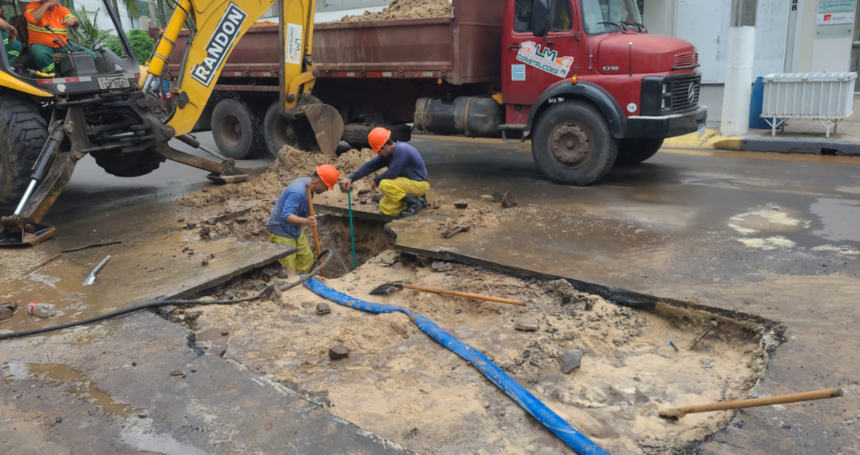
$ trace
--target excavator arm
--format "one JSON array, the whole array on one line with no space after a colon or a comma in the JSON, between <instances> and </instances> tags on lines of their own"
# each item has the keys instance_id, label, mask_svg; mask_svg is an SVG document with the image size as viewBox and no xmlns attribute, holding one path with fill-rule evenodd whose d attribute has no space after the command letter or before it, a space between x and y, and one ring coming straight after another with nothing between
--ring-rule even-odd
<instances>
[{"instance_id":1,"label":"excavator arm","mask_svg":"<svg viewBox=\"0 0 860 455\"><path fill-rule=\"evenodd\" d=\"M287 125L293 129L299 148L322 151L333 156L343 132L343 120L333 107L322 104L311 94L315 80L318 76L311 56L316 0L244 0L240 2L228 0L180 0L143 76L145 90L155 84L164 71L180 32L187 21L194 25L196 32L185 50L175 92L178 97L178 106L166 124L179 136L190 132L203 112L224 66L236 44L258 18L276 4L280 10L281 66L281 98L284 108L282 115L288 120Z\"/></svg>"}]
</instances>

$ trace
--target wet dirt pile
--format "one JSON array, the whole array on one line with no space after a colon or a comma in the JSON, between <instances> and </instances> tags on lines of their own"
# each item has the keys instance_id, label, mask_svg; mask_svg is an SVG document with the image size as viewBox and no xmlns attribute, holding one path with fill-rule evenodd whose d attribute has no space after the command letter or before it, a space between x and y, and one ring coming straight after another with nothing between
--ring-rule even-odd
<instances>
[{"instance_id":1,"label":"wet dirt pile","mask_svg":"<svg viewBox=\"0 0 860 455\"><path fill-rule=\"evenodd\" d=\"M392 0L387 8L379 12L372 12L368 11L361 15L357 15L347 16L336 22L352 22L383 21L407 19L450 17L452 13L452 5L450 1L446 0Z\"/></svg>"},{"instance_id":2,"label":"wet dirt pile","mask_svg":"<svg viewBox=\"0 0 860 455\"><path fill-rule=\"evenodd\" d=\"M458 264L430 267L430 261L388 250L370 259L356 271L334 279L323 279L327 286L355 297L417 310L463 341L487 354L493 361L566 420L614 454L654 454L685 450L728 423L731 413L694 414L674 423L658 418L657 411L664 402L679 406L744 397L763 372L767 357L759 332L753 327L723 321L692 350L684 349L710 321L711 315L684 311L657 313L626 308L574 289L565 281L525 280ZM211 353L246 365L253 373L270 375L338 416L419 453L532 454L573 453L462 359L431 340L401 313L376 315L329 303L332 312L318 316L316 306L323 300L301 287L259 303L191 308L182 316ZM528 305L519 307L403 290L389 296L368 296L373 287L395 280L426 286L514 298ZM237 279L214 295L223 299L250 295L269 281L279 280L270 273ZM329 360L329 348L343 344L351 350L347 360ZM582 354L578 368L569 359ZM668 344L669 339L682 349L677 353Z\"/></svg>"},{"instance_id":3,"label":"wet dirt pile","mask_svg":"<svg viewBox=\"0 0 860 455\"><path fill-rule=\"evenodd\" d=\"M275 202L283 190L296 179L311 176L317 166L324 164L332 164L340 171L341 179L358 168L362 164L375 156L370 149L351 150L343 154L332 162L330 158L322 154L301 151L291 147L284 147L275 161L263 174L244 183L213 188L205 188L201 191L186 195L179 200L179 205L196 208L222 204L233 204L256 200L268 200ZM369 181L379 173L375 173L355 184L356 191L369 187Z\"/></svg>"}]
</instances>

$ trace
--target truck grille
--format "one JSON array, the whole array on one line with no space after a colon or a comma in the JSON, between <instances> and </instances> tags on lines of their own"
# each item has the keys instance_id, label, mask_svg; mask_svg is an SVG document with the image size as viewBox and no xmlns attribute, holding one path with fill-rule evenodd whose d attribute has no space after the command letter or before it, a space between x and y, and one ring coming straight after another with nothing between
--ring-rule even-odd
<instances>
[{"instance_id":1,"label":"truck grille","mask_svg":"<svg viewBox=\"0 0 860 455\"><path fill-rule=\"evenodd\" d=\"M671 112L679 112L688 110L697 106L699 97L700 85L700 76L696 75L684 76L671 79Z\"/></svg>"}]
</instances>

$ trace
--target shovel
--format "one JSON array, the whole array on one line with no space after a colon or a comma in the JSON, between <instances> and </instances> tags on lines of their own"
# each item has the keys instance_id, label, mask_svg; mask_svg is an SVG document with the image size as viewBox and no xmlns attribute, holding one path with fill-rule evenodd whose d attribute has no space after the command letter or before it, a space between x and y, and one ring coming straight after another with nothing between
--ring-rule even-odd
<instances>
[{"instance_id":1,"label":"shovel","mask_svg":"<svg viewBox=\"0 0 860 455\"><path fill-rule=\"evenodd\" d=\"M516 300L470 293L438 289L405 284L401 281L397 281L381 285L371 291L370 294L375 295L390 294L398 290L407 289L437 294L455 296L480 300L489 301L508 304L521 306L525 306L525 303Z\"/></svg>"}]
</instances>

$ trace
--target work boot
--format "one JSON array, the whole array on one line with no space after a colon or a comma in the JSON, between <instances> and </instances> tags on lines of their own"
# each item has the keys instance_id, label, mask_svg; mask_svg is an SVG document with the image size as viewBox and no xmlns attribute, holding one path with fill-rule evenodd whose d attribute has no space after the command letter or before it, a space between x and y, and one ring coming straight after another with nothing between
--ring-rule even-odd
<instances>
[{"instance_id":1,"label":"work boot","mask_svg":"<svg viewBox=\"0 0 860 455\"><path fill-rule=\"evenodd\" d=\"M417 197L408 194L404 196L403 200L407 205L406 209L400 213L400 217L406 217L414 215L423 207L421 200Z\"/></svg>"},{"instance_id":2,"label":"work boot","mask_svg":"<svg viewBox=\"0 0 860 455\"><path fill-rule=\"evenodd\" d=\"M431 204L427 201L426 196L427 195L422 195L419 199L423 207L423 208L427 208L431 207Z\"/></svg>"}]
</instances>

